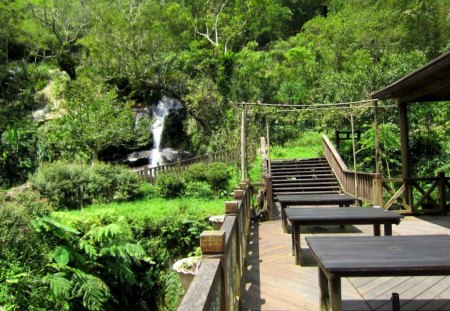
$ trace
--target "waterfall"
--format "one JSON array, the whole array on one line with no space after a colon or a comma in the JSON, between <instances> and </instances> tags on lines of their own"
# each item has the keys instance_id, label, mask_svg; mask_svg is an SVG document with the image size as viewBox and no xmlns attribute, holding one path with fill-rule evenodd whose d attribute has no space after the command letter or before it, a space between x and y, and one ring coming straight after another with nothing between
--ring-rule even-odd
<instances>
[{"instance_id":1,"label":"waterfall","mask_svg":"<svg viewBox=\"0 0 450 311\"><path fill-rule=\"evenodd\" d=\"M154 143L154 147L150 151L150 157L149 162L151 167L158 166L156 165L161 164L161 154L160 145L164 122L166 117L171 111L176 110L183 108L183 106L181 102L175 99L170 98L164 95L153 110L153 114L154 122L152 126L152 131Z\"/></svg>"}]
</instances>

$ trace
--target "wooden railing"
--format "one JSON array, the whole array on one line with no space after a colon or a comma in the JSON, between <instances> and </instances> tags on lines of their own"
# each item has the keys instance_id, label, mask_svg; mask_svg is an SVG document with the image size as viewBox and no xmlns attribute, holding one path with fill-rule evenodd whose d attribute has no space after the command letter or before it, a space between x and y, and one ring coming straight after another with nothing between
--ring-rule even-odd
<instances>
[{"instance_id":1,"label":"wooden railing","mask_svg":"<svg viewBox=\"0 0 450 311\"><path fill-rule=\"evenodd\" d=\"M350 171L347 167L326 135L323 135L323 149L324 155L333 171L340 184L343 191L358 198L359 199L368 201L375 205L382 206L383 208L383 183L381 174Z\"/></svg>"},{"instance_id":2,"label":"wooden railing","mask_svg":"<svg viewBox=\"0 0 450 311\"><path fill-rule=\"evenodd\" d=\"M155 182L159 174L168 172L173 171L182 171L186 169L190 165L195 163L204 162L208 163L226 161L227 159L227 154L224 152L220 152L216 153L208 154L183 160L179 159L175 162L167 164L155 166L156 167L142 166L134 169L136 173L140 175L144 180L151 182Z\"/></svg>"},{"instance_id":3,"label":"wooden railing","mask_svg":"<svg viewBox=\"0 0 450 311\"><path fill-rule=\"evenodd\" d=\"M239 309L239 300L242 282L242 276L244 269L244 261L246 256L247 238L249 233L251 208L251 188L248 180L246 180L238 186L240 189L234 191L234 201L225 202L225 210L226 216L223 224L220 230L212 231L204 231L200 237L200 245L202 252L202 262L197 273L185 294L178 309L180 311L213 310L230 311Z\"/></svg>"},{"instance_id":4,"label":"wooden railing","mask_svg":"<svg viewBox=\"0 0 450 311\"><path fill-rule=\"evenodd\" d=\"M445 173L441 172L437 177L430 177L412 178L406 181L401 178L397 178L385 179L383 185L389 197L385 205L385 209L396 209L400 210L404 213L439 213L445 215L450 205L450 197L448 200L447 196L448 190L450 193L450 177L445 177ZM409 205L404 197L406 188L408 184L411 192Z\"/></svg>"}]
</instances>

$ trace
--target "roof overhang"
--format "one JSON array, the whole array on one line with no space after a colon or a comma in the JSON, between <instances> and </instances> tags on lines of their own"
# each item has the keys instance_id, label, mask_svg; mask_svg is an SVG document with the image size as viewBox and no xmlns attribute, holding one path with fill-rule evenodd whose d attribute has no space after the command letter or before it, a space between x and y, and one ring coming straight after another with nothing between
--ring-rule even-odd
<instances>
[{"instance_id":1,"label":"roof overhang","mask_svg":"<svg viewBox=\"0 0 450 311\"><path fill-rule=\"evenodd\" d=\"M418 102L443 101L450 101L450 52L447 52L399 80L386 87L371 94L371 98L380 100L389 99L396 99L399 103Z\"/></svg>"}]
</instances>

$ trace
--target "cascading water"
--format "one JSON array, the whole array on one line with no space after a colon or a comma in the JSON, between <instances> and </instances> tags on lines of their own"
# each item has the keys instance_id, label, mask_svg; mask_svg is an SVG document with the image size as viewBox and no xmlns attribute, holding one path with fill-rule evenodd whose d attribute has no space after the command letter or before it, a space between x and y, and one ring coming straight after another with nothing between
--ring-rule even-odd
<instances>
[{"instance_id":1,"label":"cascading water","mask_svg":"<svg viewBox=\"0 0 450 311\"><path fill-rule=\"evenodd\" d=\"M183 106L180 101L170 98L164 95L153 110L153 114L154 122L152 126L152 131L154 143L154 148L150 152L150 157L149 162L151 167L158 166L156 165L161 164L161 154L160 145L164 122L166 117L171 111L176 110L183 108Z\"/></svg>"}]
</instances>

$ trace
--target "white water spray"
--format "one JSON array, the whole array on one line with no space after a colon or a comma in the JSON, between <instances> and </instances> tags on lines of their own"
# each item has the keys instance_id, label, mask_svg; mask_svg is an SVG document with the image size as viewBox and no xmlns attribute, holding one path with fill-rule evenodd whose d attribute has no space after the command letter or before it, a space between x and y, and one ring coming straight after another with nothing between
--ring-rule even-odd
<instances>
[{"instance_id":1,"label":"white water spray","mask_svg":"<svg viewBox=\"0 0 450 311\"><path fill-rule=\"evenodd\" d=\"M149 161L151 168L163 163L161 163L161 154L160 145L164 122L166 117L171 111L176 110L183 108L183 105L178 100L163 96L156 106L153 110L153 114L154 122L152 128L153 139L155 143L153 148L150 152L150 161Z\"/></svg>"}]
</instances>

